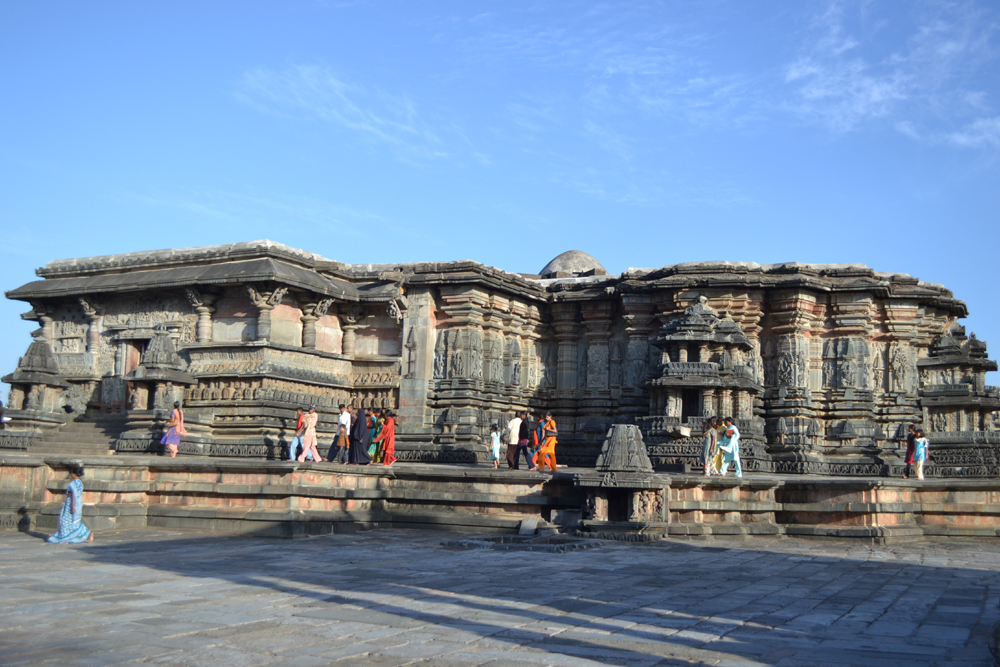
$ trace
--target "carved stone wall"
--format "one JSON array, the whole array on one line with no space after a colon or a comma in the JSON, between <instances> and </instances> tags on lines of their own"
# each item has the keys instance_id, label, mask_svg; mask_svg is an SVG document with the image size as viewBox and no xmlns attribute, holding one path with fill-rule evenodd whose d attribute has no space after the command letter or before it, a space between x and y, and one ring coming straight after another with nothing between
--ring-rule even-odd
<instances>
[{"instance_id":1,"label":"carved stone wall","mask_svg":"<svg viewBox=\"0 0 1000 667\"><path fill-rule=\"evenodd\" d=\"M518 410L528 410L534 419L550 409L559 423L560 461L593 463L604 434L613 423L642 423L661 434L646 439L653 461L663 466L691 464L699 453L697 435L705 417L733 415L741 426L748 470L892 472L899 461L899 438L908 423L951 436L939 470L956 472L964 461L977 470L990 466L992 441L979 435L994 431L1000 396L985 378L997 365L986 357L985 345L956 325L966 309L948 290L902 274L881 274L860 265L761 265L722 262L685 264L608 276L605 271L559 274L545 281L467 262L351 266L269 242L55 262L39 272L43 279L9 293L33 306L25 316L38 322L66 385L52 390L20 383L10 397L17 410L136 411L156 401L141 383L125 380L139 365L155 325L166 325L189 374L199 382L185 391L184 400L205 415L204 447L214 443L264 448L270 456L285 441L294 406L318 404L324 424L334 419L338 401L397 410L401 460L463 460L479 458L491 423L505 423ZM658 348L655 338L700 302L725 323L718 339ZM82 276L115 276L113 292L46 288ZM669 377L670 391L651 392L651 381ZM708 377L732 378L731 387L709 386ZM142 283L149 272L161 272L171 280Z\"/></svg>"}]
</instances>

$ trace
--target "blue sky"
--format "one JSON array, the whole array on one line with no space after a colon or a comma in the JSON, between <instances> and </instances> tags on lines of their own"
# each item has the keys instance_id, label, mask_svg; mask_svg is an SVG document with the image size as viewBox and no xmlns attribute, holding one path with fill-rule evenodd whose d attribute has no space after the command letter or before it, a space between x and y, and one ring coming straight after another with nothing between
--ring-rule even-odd
<instances>
[{"instance_id":1,"label":"blue sky","mask_svg":"<svg viewBox=\"0 0 1000 667\"><path fill-rule=\"evenodd\" d=\"M473 259L512 271L536 272L555 254L575 247L595 255L611 272L697 260L856 262L945 284L970 306L966 325L1000 350L996 253L1000 204L1000 5L989 2L513 2L336 2L88 3L11 1L0 5L0 210L3 289L32 280L33 270L51 259L268 238L346 262ZM17 319L27 306L5 300L0 307L0 371L10 372L27 345L32 326Z\"/></svg>"}]
</instances>

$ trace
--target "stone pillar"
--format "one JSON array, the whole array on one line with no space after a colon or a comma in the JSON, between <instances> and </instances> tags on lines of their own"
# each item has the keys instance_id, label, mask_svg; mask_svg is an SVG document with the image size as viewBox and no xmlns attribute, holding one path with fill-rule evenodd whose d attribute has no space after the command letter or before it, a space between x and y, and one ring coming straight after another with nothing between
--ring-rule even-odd
<instances>
[{"instance_id":1,"label":"stone pillar","mask_svg":"<svg viewBox=\"0 0 1000 667\"><path fill-rule=\"evenodd\" d=\"M578 385L578 348L576 314L576 305L561 303L553 305L553 326L556 332L555 337L558 343L557 370L557 388L561 394L573 393ZM582 369L585 374L587 369Z\"/></svg>"},{"instance_id":2,"label":"stone pillar","mask_svg":"<svg viewBox=\"0 0 1000 667\"><path fill-rule=\"evenodd\" d=\"M610 387L610 344L611 334L610 330L613 311L613 305L609 300L581 305L581 314L586 330L585 334L588 344L588 365L585 371L587 376L585 386L590 392L607 392ZM606 411L601 409L602 414Z\"/></svg>"},{"instance_id":3,"label":"stone pillar","mask_svg":"<svg viewBox=\"0 0 1000 667\"><path fill-rule=\"evenodd\" d=\"M677 408L677 404L679 400L679 390L672 388L668 388L666 391L666 405L663 413L668 417L680 417L680 413Z\"/></svg>"},{"instance_id":4,"label":"stone pillar","mask_svg":"<svg viewBox=\"0 0 1000 667\"><path fill-rule=\"evenodd\" d=\"M258 306L257 330L257 341L268 341L270 337L271 323L270 313L274 306L265 303Z\"/></svg>"},{"instance_id":5,"label":"stone pillar","mask_svg":"<svg viewBox=\"0 0 1000 667\"><path fill-rule=\"evenodd\" d=\"M280 287L271 292L260 292L252 286L248 285L247 290L251 300L258 309L257 328L257 340L264 343L270 339L271 327L271 322L270 313L273 308L280 303L287 291L287 287Z\"/></svg>"},{"instance_id":6,"label":"stone pillar","mask_svg":"<svg viewBox=\"0 0 1000 667\"><path fill-rule=\"evenodd\" d=\"M724 418L728 416L732 416L732 391L728 389L721 390L721 397L719 409L720 413L719 417Z\"/></svg>"},{"instance_id":7,"label":"stone pillar","mask_svg":"<svg viewBox=\"0 0 1000 667\"><path fill-rule=\"evenodd\" d=\"M198 318L196 328L196 341L199 343L207 343L212 341L213 337L213 325L211 315L215 309L206 304L195 308Z\"/></svg>"},{"instance_id":8,"label":"stone pillar","mask_svg":"<svg viewBox=\"0 0 1000 667\"><path fill-rule=\"evenodd\" d=\"M356 352L356 336L355 331L359 327L359 323L364 317L364 312L361 305L357 303L342 306L339 315L343 334L342 339L342 354L349 356L353 356Z\"/></svg>"},{"instance_id":9,"label":"stone pillar","mask_svg":"<svg viewBox=\"0 0 1000 667\"><path fill-rule=\"evenodd\" d=\"M698 361L703 363L709 361L710 357L710 350L707 344L703 344L699 346L699 356Z\"/></svg>"},{"instance_id":10,"label":"stone pillar","mask_svg":"<svg viewBox=\"0 0 1000 667\"><path fill-rule=\"evenodd\" d=\"M356 351L356 329L359 328L355 325L343 325L342 328L343 333L342 342L342 354L349 356L353 356Z\"/></svg>"},{"instance_id":11,"label":"stone pillar","mask_svg":"<svg viewBox=\"0 0 1000 667\"><path fill-rule=\"evenodd\" d=\"M681 343L678 347L678 362L684 363L688 361L688 353L687 344Z\"/></svg>"},{"instance_id":12,"label":"stone pillar","mask_svg":"<svg viewBox=\"0 0 1000 667\"><path fill-rule=\"evenodd\" d=\"M301 314L300 321L302 325L301 338L301 347L307 349L314 349L316 346L316 330L315 325L319 317L316 312L318 304L312 301L306 300L301 300L299 304Z\"/></svg>"},{"instance_id":13,"label":"stone pillar","mask_svg":"<svg viewBox=\"0 0 1000 667\"><path fill-rule=\"evenodd\" d=\"M301 347L308 349L314 349L316 346L316 333L315 324L318 319L314 314L304 312L300 318L302 326L302 332Z\"/></svg>"},{"instance_id":14,"label":"stone pillar","mask_svg":"<svg viewBox=\"0 0 1000 667\"><path fill-rule=\"evenodd\" d=\"M32 306L42 331L42 337L48 342L50 346L54 344L52 329L52 323L53 321L47 309L40 304L34 304L33 302Z\"/></svg>"},{"instance_id":15,"label":"stone pillar","mask_svg":"<svg viewBox=\"0 0 1000 667\"><path fill-rule=\"evenodd\" d=\"M198 318L196 326L196 343L207 343L212 341L213 335L212 331L213 327L211 315L215 310L212 306L215 298L213 295L202 294L197 290L193 288L187 288L186 294Z\"/></svg>"},{"instance_id":16,"label":"stone pillar","mask_svg":"<svg viewBox=\"0 0 1000 667\"><path fill-rule=\"evenodd\" d=\"M94 305L80 297L79 302L83 310L88 322L87 341L86 352L95 357L99 354L100 314L98 310Z\"/></svg>"},{"instance_id":17,"label":"stone pillar","mask_svg":"<svg viewBox=\"0 0 1000 667\"><path fill-rule=\"evenodd\" d=\"M397 434L402 434L403 438L429 442L432 436L431 417L432 412L427 405L427 398L434 374L435 311L436 307L431 288L413 288L407 293L408 304L402 324L406 346L404 353L408 355L400 385ZM357 327L350 325L351 329L353 355L353 330ZM345 331L345 355L347 352L347 335Z\"/></svg>"},{"instance_id":18,"label":"stone pillar","mask_svg":"<svg viewBox=\"0 0 1000 667\"><path fill-rule=\"evenodd\" d=\"M714 399L715 393L714 389L702 389L702 395L701 408L700 413L702 417L709 417L714 416Z\"/></svg>"}]
</instances>

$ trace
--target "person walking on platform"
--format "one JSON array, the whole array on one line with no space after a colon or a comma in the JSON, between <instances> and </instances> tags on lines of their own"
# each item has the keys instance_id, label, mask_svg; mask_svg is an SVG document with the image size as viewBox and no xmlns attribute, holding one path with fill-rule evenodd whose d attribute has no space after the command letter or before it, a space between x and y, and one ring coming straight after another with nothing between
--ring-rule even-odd
<instances>
[{"instance_id":1,"label":"person walking on platform","mask_svg":"<svg viewBox=\"0 0 1000 667\"><path fill-rule=\"evenodd\" d=\"M351 407L341 403L339 406L340 413L338 419L338 429L330 448L328 455L328 460L337 463L346 463L349 449L349 436L352 424L350 411Z\"/></svg>"},{"instance_id":2,"label":"person walking on platform","mask_svg":"<svg viewBox=\"0 0 1000 667\"><path fill-rule=\"evenodd\" d=\"M724 421L726 426L725 437L723 441L719 444L719 448L724 454L721 468L718 473L725 477L730 463L735 463L736 477L743 478L739 446L740 434L738 429L735 425L732 417L726 417Z\"/></svg>"},{"instance_id":3,"label":"person walking on platform","mask_svg":"<svg viewBox=\"0 0 1000 667\"><path fill-rule=\"evenodd\" d=\"M296 408L296 414L297 418L294 436L289 446L289 461L296 461L298 451L302 444L302 436L304 432L304 412L302 408ZM312 460L311 452L307 456L307 460Z\"/></svg>"},{"instance_id":4,"label":"person walking on platform","mask_svg":"<svg viewBox=\"0 0 1000 667\"><path fill-rule=\"evenodd\" d=\"M310 405L308 413L303 416L303 429L304 429L302 441L303 450L297 460L304 463L307 455L311 455L314 461L318 462L324 460L319 453L317 446L317 439L316 426L318 422L319 416L316 411L315 405Z\"/></svg>"},{"instance_id":5,"label":"person walking on platform","mask_svg":"<svg viewBox=\"0 0 1000 667\"><path fill-rule=\"evenodd\" d=\"M518 439L518 443L514 458L514 469L519 470L519 457L523 454L528 470L535 470L535 465L533 457L529 451L532 435L532 429L530 423L530 415L526 410L520 413L521 418L519 426Z\"/></svg>"},{"instance_id":6,"label":"person walking on platform","mask_svg":"<svg viewBox=\"0 0 1000 667\"><path fill-rule=\"evenodd\" d=\"M93 541L93 533L82 523L82 513L83 503L82 499L83 487L81 479L84 475L84 469L78 466L70 469L71 482L67 488L64 504L59 516L59 531L47 539L47 542L56 544L79 543L87 541Z\"/></svg>"},{"instance_id":7,"label":"person walking on platform","mask_svg":"<svg viewBox=\"0 0 1000 667\"><path fill-rule=\"evenodd\" d=\"M375 409L371 420L370 435L370 443L368 453L372 457L373 463L381 463L383 454L380 446L378 438L385 423L386 417L385 412L381 409Z\"/></svg>"},{"instance_id":8,"label":"person walking on platform","mask_svg":"<svg viewBox=\"0 0 1000 667\"><path fill-rule=\"evenodd\" d=\"M395 424L394 413L390 410L385 410L383 414L384 420L380 431L375 440L379 447L378 451L384 466L389 467L397 460L394 454L395 430Z\"/></svg>"},{"instance_id":9,"label":"person walking on platform","mask_svg":"<svg viewBox=\"0 0 1000 667\"><path fill-rule=\"evenodd\" d=\"M906 466L903 478L908 480L911 470L911 468L914 464L914 457L916 434L917 433L916 429L912 424L908 428L908 434L906 439L907 445L905 457L905 462Z\"/></svg>"},{"instance_id":10,"label":"person walking on platform","mask_svg":"<svg viewBox=\"0 0 1000 667\"><path fill-rule=\"evenodd\" d=\"M490 439L490 460L495 470L499 469L499 465L501 442L501 435L498 424L494 424L491 426Z\"/></svg>"},{"instance_id":11,"label":"person walking on platform","mask_svg":"<svg viewBox=\"0 0 1000 667\"><path fill-rule=\"evenodd\" d=\"M552 416L551 412L546 412L544 418L540 423L538 429L538 439L541 444L537 454L536 467L540 471L547 465L552 472L556 471L557 467L555 452L555 448L557 443L557 430L556 423Z\"/></svg>"},{"instance_id":12,"label":"person walking on platform","mask_svg":"<svg viewBox=\"0 0 1000 667\"><path fill-rule=\"evenodd\" d=\"M918 480L924 480L924 464L928 457L928 448L929 442L922 430L918 429L915 433L914 451L912 458L915 463L916 472Z\"/></svg>"},{"instance_id":13,"label":"person walking on platform","mask_svg":"<svg viewBox=\"0 0 1000 667\"><path fill-rule=\"evenodd\" d=\"M168 429L166 433L161 440L161 444L165 444L171 458L176 457L178 451L178 447L181 441L181 437L187 434L184 422L184 414L180 407L180 402L175 402L170 419L167 425Z\"/></svg>"},{"instance_id":14,"label":"person walking on platform","mask_svg":"<svg viewBox=\"0 0 1000 667\"><path fill-rule=\"evenodd\" d=\"M506 459L509 469L517 469L517 461L518 445L520 438L521 413L519 410L512 419L508 422L505 432L507 448L506 453Z\"/></svg>"},{"instance_id":15,"label":"person walking on platform","mask_svg":"<svg viewBox=\"0 0 1000 667\"><path fill-rule=\"evenodd\" d=\"M367 451L369 438L369 423L364 408L360 408L358 412L350 433L350 442L348 458L348 464L366 465L372 462L372 458L368 455Z\"/></svg>"}]
</instances>

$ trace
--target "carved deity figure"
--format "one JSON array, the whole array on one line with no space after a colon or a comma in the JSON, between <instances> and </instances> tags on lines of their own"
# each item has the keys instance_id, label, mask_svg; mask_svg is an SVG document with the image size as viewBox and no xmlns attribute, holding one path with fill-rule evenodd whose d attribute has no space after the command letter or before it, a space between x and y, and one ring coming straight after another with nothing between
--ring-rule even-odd
<instances>
[{"instance_id":1,"label":"carved deity figure","mask_svg":"<svg viewBox=\"0 0 1000 667\"><path fill-rule=\"evenodd\" d=\"M491 378L493 382L502 382L503 378L502 365L503 365L502 356L502 345L495 340L492 343L492 358L490 362L491 366Z\"/></svg>"},{"instance_id":2,"label":"carved deity figure","mask_svg":"<svg viewBox=\"0 0 1000 667\"><path fill-rule=\"evenodd\" d=\"M841 383L844 388L852 388L856 386L857 380L857 364L852 360L847 360L841 363L840 367Z\"/></svg>"},{"instance_id":3,"label":"carved deity figure","mask_svg":"<svg viewBox=\"0 0 1000 667\"><path fill-rule=\"evenodd\" d=\"M907 391L908 360L905 349L900 345L896 345L893 350L890 362L892 372L895 391L903 392Z\"/></svg>"},{"instance_id":4,"label":"carved deity figure","mask_svg":"<svg viewBox=\"0 0 1000 667\"><path fill-rule=\"evenodd\" d=\"M482 333L477 329L472 332L471 337L470 361L469 378L483 380L483 346Z\"/></svg>"},{"instance_id":5,"label":"carved deity figure","mask_svg":"<svg viewBox=\"0 0 1000 667\"><path fill-rule=\"evenodd\" d=\"M461 351L457 351L453 357L451 366L453 378L463 378L464 376L465 366L464 357Z\"/></svg>"},{"instance_id":6,"label":"carved deity figure","mask_svg":"<svg viewBox=\"0 0 1000 667\"><path fill-rule=\"evenodd\" d=\"M823 387L826 388L834 387L836 384L836 367L835 363L832 359L828 359L823 362L822 371L823 381Z\"/></svg>"},{"instance_id":7,"label":"carved deity figure","mask_svg":"<svg viewBox=\"0 0 1000 667\"><path fill-rule=\"evenodd\" d=\"M521 383L521 362L514 362L512 369L512 381L511 383L515 386L519 386Z\"/></svg>"},{"instance_id":8,"label":"carved deity figure","mask_svg":"<svg viewBox=\"0 0 1000 667\"><path fill-rule=\"evenodd\" d=\"M434 379L441 379L445 378L446 364L446 355L443 349L435 353L434 364Z\"/></svg>"},{"instance_id":9,"label":"carved deity figure","mask_svg":"<svg viewBox=\"0 0 1000 667\"><path fill-rule=\"evenodd\" d=\"M931 416L932 429L936 432L942 432L947 430L947 417L941 412L936 412Z\"/></svg>"},{"instance_id":10,"label":"carved deity figure","mask_svg":"<svg viewBox=\"0 0 1000 667\"><path fill-rule=\"evenodd\" d=\"M779 358L777 372L777 378L779 386L793 386L795 379L795 370L791 354L785 353Z\"/></svg>"}]
</instances>

